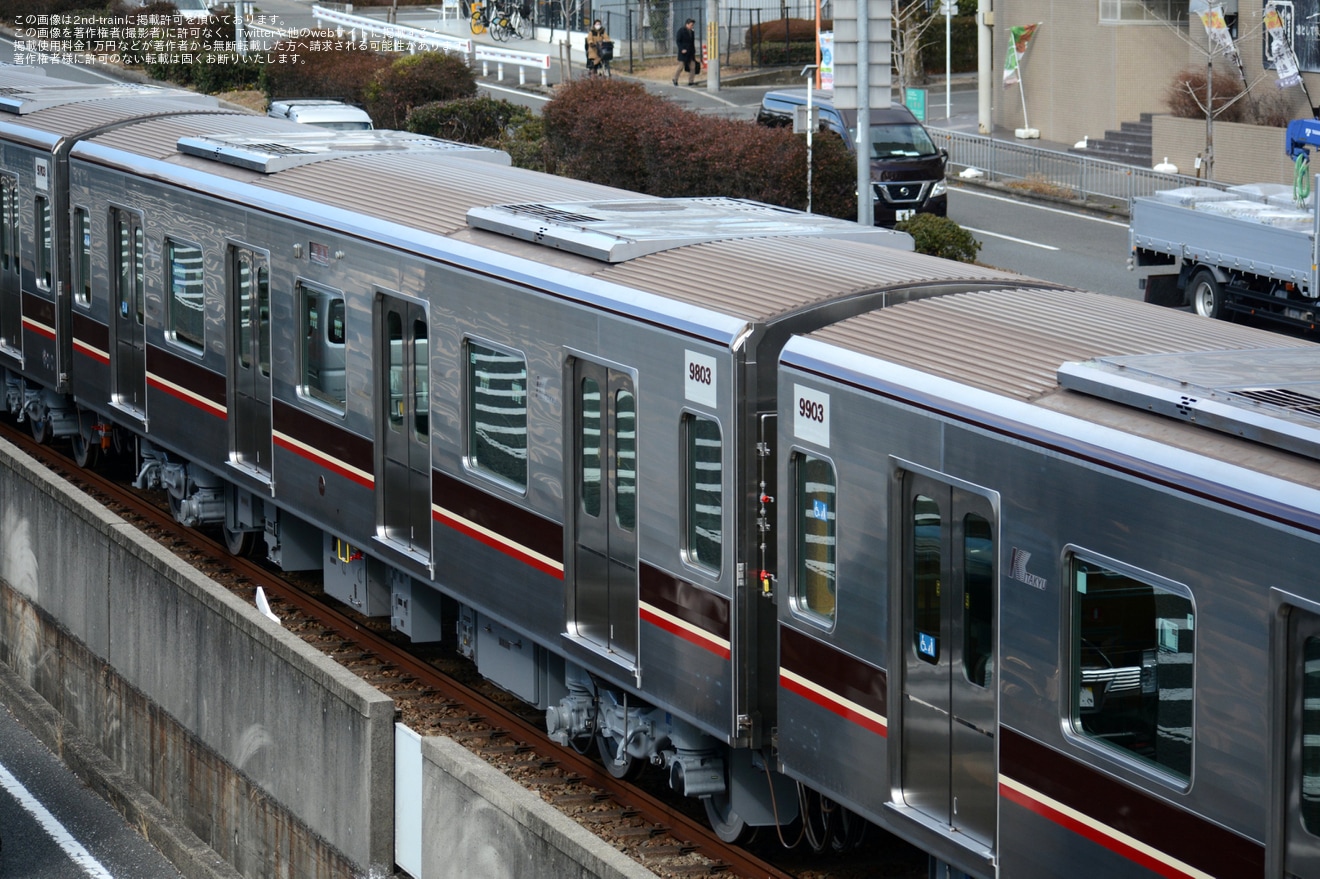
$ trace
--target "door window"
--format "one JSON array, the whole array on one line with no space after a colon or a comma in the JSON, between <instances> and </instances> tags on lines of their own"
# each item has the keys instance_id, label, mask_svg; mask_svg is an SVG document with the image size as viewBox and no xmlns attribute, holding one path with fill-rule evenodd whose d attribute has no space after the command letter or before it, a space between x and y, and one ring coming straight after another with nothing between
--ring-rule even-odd
<instances>
[{"instance_id":1,"label":"door window","mask_svg":"<svg viewBox=\"0 0 1320 879\"><path fill-rule=\"evenodd\" d=\"M829 622L834 620L836 599L836 509L835 474L833 466L829 461L799 452L794 457L796 508L796 590L798 607L812 615Z\"/></svg>"}]
</instances>

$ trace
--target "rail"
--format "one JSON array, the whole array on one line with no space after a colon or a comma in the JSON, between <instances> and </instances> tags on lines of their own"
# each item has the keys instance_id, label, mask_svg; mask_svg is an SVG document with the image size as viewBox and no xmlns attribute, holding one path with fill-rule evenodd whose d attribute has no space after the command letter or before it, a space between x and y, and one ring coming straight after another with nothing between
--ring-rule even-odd
<instances>
[{"instance_id":1,"label":"rail","mask_svg":"<svg viewBox=\"0 0 1320 879\"><path fill-rule=\"evenodd\" d=\"M1129 214L1132 197L1151 195L1165 189L1196 186L1224 189L1228 184L1186 175L1165 173L1142 167L1017 143L987 136L936 128L928 128L937 144L948 150L949 175L956 177L968 169L976 169L978 179L1042 195L1081 200L1100 200L1119 213Z\"/></svg>"},{"instance_id":2,"label":"rail","mask_svg":"<svg viewBox=\"0 0 1320 879\"><path fill-rule=\"evenodd\" d=\"M359 33L393 41L397 44L409 46L409 52L422 48L457 52L473 58L482 64L482 76L489 76L491 64L495 66L497 79L503 82L506 66L518 67L518 84L526 85L526 69L531 68L540 70L540 85L547 86L551 60L550 54L499 48L477 43L471 40L420 28L384 22L376 19L334 10L315 4L311 10L319 29L329 23L335 25L340 32L347 30L351 38L357 41Z\"/></svg>"}]
</instances>

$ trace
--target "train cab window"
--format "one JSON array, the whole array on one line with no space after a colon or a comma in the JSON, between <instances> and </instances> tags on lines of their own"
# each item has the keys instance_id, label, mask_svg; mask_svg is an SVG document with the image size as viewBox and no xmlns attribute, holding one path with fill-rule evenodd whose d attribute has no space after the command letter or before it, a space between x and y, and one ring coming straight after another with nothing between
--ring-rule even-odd
<instances>
[{"instance_id":1,"label":"train cab window","mask_svg":"<svg viewBox=\"0 0 1320 879\"><path fill-rule=\"evenodd\" d=\"M804 453L798 453L793 456L795 503L796 603L799 609L829 622L833 622L836 608L836 480L834 468L830 462Z\"/></svg>"},{"instance_id":2,"label":"train cab window","mask_svg":"<svg viewBox=\"0 0 1320 879\"><path fill-rule=\"evenodd\" d=\"M203 254L200 247L166 238L165 246L168 293L166 301L167 336L171 341L200 353L204 346L204 322Z\"/></svg>"},{"instance_id":3,"label":"train cab window","mask_svg":"<svg viewBox=\"0 0 1320 879\"><path fill-rule=\"evenodd\" d=\"M86 208L74 208L72 236L75 252L73 266L76 274L73 285L75 299L80 305L89 306L91 301L91 229L90 216Z\"/></svg>"},{"instance_id":4,"label":"train cab window","mask_svg":"<svg viewBox=\"0 0 1320 879\"><path fill-rule=\"evenodd\" d=\"M299 282L297 292L302 323L300 361L302 381L300 389L301 393L343 414L346 409L345 310L344 298L341 294Z\"/></svg>"},{"instance_id":5,"label":"train cab window","mask_svg":"<svg viewBox=\"0 0 1320 879\"><path fill-rule=\"evenodd\" d=\"M686 550L689 561L717 573L720 569L722 538L723 487L722 482L722 440L719 425L713 420L689 414L684 419L684 427L686 454Z\"/></svg>"},{"instance_id":6,"label":"train cab window","mask_svg":"<svg viewBox=\"0 0 1320 879\"><path fill-rule=\"evenodd\" d=\"M467 345L467 376L468 459L471 466L522 489L526 488L528 479L527 438L527 363L521 356L469 341Z\"/></svg>"},{"instance_id":7,"label":"train cab window","mask_svg":"<svg viewBox=\"0 0 1320 879\"><path fill-rule=\"evenodd\" d=\"M1073 730L1090 740L1141 759L1183 779L1191 778L1195 615L1190 594L1174 583L1159 584L1101 563L1074 557L1071 565L1073 642L1072 646Z\"/></svg>"},{"instance_id":8,"label":"train cab window","mask_svg":"<svg viewBox=\"0 0 1320 879\"><path fill-rule=\"evenodd\" d=\"M35 200L35 224L37 245L36 284L43 289L50 289L52 281L53 251L51 206L48 197L38 195Z\"/></svg>"}]
</instances>

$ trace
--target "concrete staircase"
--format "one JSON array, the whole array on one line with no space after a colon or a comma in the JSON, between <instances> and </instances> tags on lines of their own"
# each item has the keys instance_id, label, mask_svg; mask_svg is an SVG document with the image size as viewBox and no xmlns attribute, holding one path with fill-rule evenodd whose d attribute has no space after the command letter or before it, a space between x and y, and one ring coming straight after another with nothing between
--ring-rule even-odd
<instances>
[{"instance_id":1,"label":"concrete staircase","mask_svg":"<svg viewBox=\"0 0 1320 879\"><path fill-rule=\"evenodd\" d=\"M1153 134L1152 113L1142 113L1138 122L1123 122L1119 130L1107 130L1103 139L1089 140L1085 149L1072 147L1069 152L1105 160L1151 168L1153 164L1152 146Z\"/></svg>"}]
</instances>

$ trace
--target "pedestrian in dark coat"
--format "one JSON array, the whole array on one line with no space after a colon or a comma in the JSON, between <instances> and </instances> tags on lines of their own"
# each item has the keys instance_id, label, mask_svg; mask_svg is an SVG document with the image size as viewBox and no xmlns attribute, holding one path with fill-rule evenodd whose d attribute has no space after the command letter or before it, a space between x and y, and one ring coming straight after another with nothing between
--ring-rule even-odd
<instances>
[{"instance_id":1,"label":"pedestrian in dark coat","mask_svg":"<svg viewBox=\"0 0 1320 879\"><path fill-rule=\"evenodd\" d=\"M685 71L689 74L687 85L691 86L695 85L696 77L701 68L701 63L696 55L695 20L690 18L685 23L676 33L675 40L677 51L678 67L672 79L673 85L677 86L679 74Z\"/></svg>"}]
</instances>

